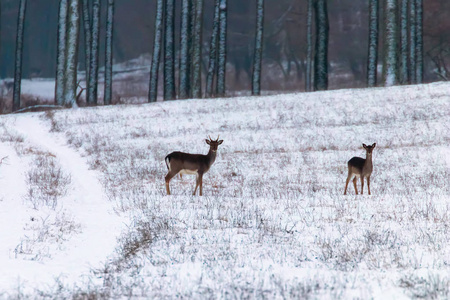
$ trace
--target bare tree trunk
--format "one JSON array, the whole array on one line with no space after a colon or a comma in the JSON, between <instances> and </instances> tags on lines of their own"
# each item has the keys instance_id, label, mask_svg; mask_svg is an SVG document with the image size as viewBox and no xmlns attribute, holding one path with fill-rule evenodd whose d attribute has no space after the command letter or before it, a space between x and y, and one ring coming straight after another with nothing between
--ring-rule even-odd
<instances>
[{"instance_id":1,"label":"bare tree trunk","mask_svg":"<svg viewBox=\"0 0 450 300\"><path fill-rule=\"evenodd\" d=\"M306 67L305 90L308 92L312 91L312 66L313 62L312 57L313 52L312 39L313 32L312 31L312 27L313 5L313 0L307 0L307 31L306 35L307 39L307 48Z\"/></svg>"},{"instance_id":2,"label":"bare tree trunk","mask_svg":"<svg viewBox=\"0 0 450 300\"><path fill-rule=\"evenodd\" d=\"M196 33L196 24L197 0L191 0L191 8L190 29L190 40L191 42L189 50L190 52L190 88L189 94L190 98L193 98L194 80L194 56L196 40L195 31Z\"/></svg>"},{"instance_id":3,"label":"bare tree trunk","mask_svg":"<svg viewBox=\"0 0 450 300\"><path fill-rule=\"evenodd\" d=\"M175 4L175 0L165 0L164 35L164 96L164 100L171 100L176 99L175 88L175 74L174 33Z\"/></svg>"},{"instance_id":4,"label":"bare tree trunk","mask_svg":"<svg viewBox=\"0 0 450 300\"><path fill-rule=\"evenodd\" d=\"M378 55L378 46L379 22L379 0L370 0L369 3L369 47L368 51L367 74L367 83L368 87L375 87L377 84L377 77Z\"/></svg>"},{"instance_id":5,"label":"bare tree trunk","mask_svg":"<svg viewBox=\"0 0 450 300\"><path fill-rule=\"evenodd\" d=\"M93 0L93 9L92 20L91 35L92 39L91 48L91 56L89 76L89 80L87 98L87 105L97 105L98 99L98 80L99 58L99 43L100 21L100 0Z\"/></svg>"},{"instance_id":6,"label":"bare tree trunk","mask_svg":"<svg viewBox=\"0 0 450 300\"><path fill-rule=\"evenodd\" d=\"M64 106L73 107L77 106L76 102L77 76L78 48L79 24L79 0L69 0L68 5L67 25L66 48L67 53L66 56L65 72L66 80L66 84L64 100Z\"/></svg>"},{"instance_id":7,"label":"bare tree trunk","mask_svg":"<svg viewBox=\"0 0 450 300\"><path fill-rule=\"evenodd\" d=\"M316 20L316 39L315 56L314 65L315 69L314 74L314 90L324 90L328 89L328 50L329 28L327 6L326 0L317 0L315 4Z\"/></svg>"},{"instance_id":8,"label":"bare tree trunk","mask_svg":"<svg viewBox=\"0 0 450 300\"><path fill-rule=\"evenodd\" d=\"M179 83L179 99L185 99L189 98L190 92L190 83L191 51L192 37L191 32L192 4L192 0L182 0L181 24L180 51Z\"/></svg>"},{"instance_id":9,"label":"bare tree trunk","mask_svg":"<svg viewBox=\"0 0 450 300\"><path fill-rule=\"evenodd\" d=\"M86 86L88 85L89 79L89 69L91 58L91 29L90 20L89 5L88 0L82 0L83 23L85 40L85 71L86 75L85 76Z\"/></svg>"},{"instance_id":10,"label":"bare tree trunk","mask_svg":"<svg viewBox=\"0 0 450 300\"><path fill-rule=\"evenodd\" d=\"M213 27L210 44L209 63L208 71L206 81L206 88L205 97L213 97L213 89L214 77L216 76L217 64L217 58L219 26L220 0L215 0L214 13L213 23Z\"/></svg>"},{"instance_id":11,"label":"bare tree trunk","mask_svg":"<svg viewBox=\"0 0 450 300\"><path fill-rule=\"evenodd\" d=\"M19 12L17 22L16 43L15 66L15 70L13 92L13 111L19 110L20 106L21 89L22 69L23 46L24 34L24 26L27 0L20 0L19 8Z\"/></svg>"},{"instance_id":12,"label":"bare tree trunk","mask_svg":"<svg viewBox=\"0 0 450 300\"><path fill-rule=\"evenodd\" d=\"M413 84L416 83L416 40L416 4L416 0L411 0L410 3L410 13L409 11L410 19L410 35L409 56L409 83Z\"/></svg>"},{"instance_id":13,"label":"bare tree trunk","mask_svg":"<svg viewBox=\"0 0 450 300\"><path fill-rule=\"evenodd\" d=\"M227 46L227 0L220 0L219 25L218 63L217 86L217 97L224 97L225 95L226 65L227 57L226 53L227 49L226 44Z\"/></svg>"},{"instance_id":14,"label":"bare tree trunk","mask_svg":"<svg viewBox=\"0 0 450 300\"><path fill-rule=\"evenodd\" d=\"M401 59L400 66L401 66L400 73L400 84L408 84L408 4L409 0L401 0L401 8L400 13L401 19L400 26L401 42L400 55Z\"/></svg>"},{"instance_id":15,"label":"bare tree trunk","mask_svg":"<svg viewBox=\"0 0 450 300\"><path fill-rule=\"evenodd\" d=\"M163 11L164 9L163 0L157 0L156 14L155 21L155 29L153 49L152 59L150 72L150 76L149 97L148 95L149 102L156 102L158 94L157 90L158 88L158 76L160 57L161 49L162 33Z\"/></svg>"},{"instance_id":16,"label":"bare tree trunk","mask_svg":"<svg viewBox=\"0 0 450 300\"><path fill-rule=\"evenodd\" d=\"M256 29L255 46L254 61L252 81L252 95L256 96L261 94L261 67L262 63L263 41L263 37L264 15L264 0L257 0L257 20Z\"/></svg>"},{"instance_id":17,"label":"bare tree trunk","mask_svg":"<svg viewBox=\"0 0 450 300\"><path fill-rule=\"evenodd\" d=\"M61 0L59 8L58 30L57 45L57 63L56 72L55 95L55 104L62 106L64 103L64 99L66 84L66 77L64 73L65 72L66 54L66 37L67 15L67 0Z\"/></svg>"},{"instance_id":18,"label":"bare tree trunk","mask_svg":"<svg viewBox=\"0 0 450 300\"><path fill-rule=\"evenodd\" d=\"M398 84L398 74L397 51L397 15L396 17L397 9L397 0L386 0L385 9L385 42L384 75L384 82L385 86L392 86Z\"/></svg>"},{"instance_id":19,"label":"bare tree trunk","mask_svg":"<svg viewBox=\"0 0 450 300\"><path fill-rule=\"evenodd\" d=\"M107 5L107 17L106 26L105 59L105 69L104 82L105 80L104 89L104 105L110 105L112 100L112 73L113 51L113 36L114 14L114 0L108 0Z\"/></svg>"},{"instance_id":20,"label":"bare tree trunk","mask_svg":"<svg viewBox=\"0 0 450 300\"><path fill-rule=\"evenodd\" d=\"M417 32L416 41L416 80L419 84L423 82L423 68L424 70L423 61L423 0L416 0L416 28Z\"/></svg>"},{"instance_id":21,"label":"bare tree trunk","mask_svg":"<svg viewBox=\"0 0 450 300\"><path fill-rule=\"evenodd\" d=\"M1 10L2 12L1 7L1 0L0 2L0 53L1 51L1 47L2 49L1 44L2 40L1 39Z\"/></svg>"},{"instance_id":22,"label":"bare tree trunk","mask_svg":"<svg viewBox=\"0 0 450 300\"><path fill-rule=\"evenodd\" d=\"M195 0L195 19L193 31L193 41L192 74L192 98L202 98L201 75L202 49L202 36L203 4L203 0Z\"/></svg>"}]
</instances>

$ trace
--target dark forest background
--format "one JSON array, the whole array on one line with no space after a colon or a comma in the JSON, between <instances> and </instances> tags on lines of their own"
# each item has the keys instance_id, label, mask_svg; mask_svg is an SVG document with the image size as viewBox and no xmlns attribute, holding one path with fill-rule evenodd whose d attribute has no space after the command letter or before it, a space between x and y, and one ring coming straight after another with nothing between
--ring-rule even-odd
<instances>
[{"instance_id":1,"label":"dark forest background","mask_svg":"<svg viewBox=\"0 0 450 300\"><path fill-rule=\"evenodd\" d=\"M262 86L262 90L303 90L306 52L306 0L266 0ZM330 88L366 87L366 72L368 33L368 0L330 0L328 4L330 27L329 59L330 63ZM40 77L51 78L55 76L58 0L29 0L26 17L23 74L24 78ZM230 91L249 90L251 83L251 73L255 31L256 0L228 0L228 46L227 87ZM114 63L125 62L141 56L148 57L152 49L156 0L116 0L116 8L114 34ZM424 44L425 66L424 81L428 82L446 79L446 68L450 63L450 0L425 0L424 5ZM17 22L18 0L2 0L1 5L1 51L0 74L2 78L13 78L14 47ZM204 63L206 67L209 38L212 29L213 7L213 0L205 0L203 43ZM102 8L100 66L104 65L104 56L105 4ZM176 38L178 51L180 11L181 1L176 1ZM80 53L79 70L85 70L84 60L83 35L81 31L80 38ZM380 64L383 58L380 50ZM144 65L148 60L142 59Z\"/></svg>"}]
</instances>

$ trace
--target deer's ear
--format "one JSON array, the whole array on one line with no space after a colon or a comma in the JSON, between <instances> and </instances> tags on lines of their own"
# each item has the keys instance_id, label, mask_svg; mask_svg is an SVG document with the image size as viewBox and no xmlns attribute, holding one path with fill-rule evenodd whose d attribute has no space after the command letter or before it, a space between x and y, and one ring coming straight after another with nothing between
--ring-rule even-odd
<instances>
[{"instance_id":1,"label":"deer's ear","mask_svg":"<svg viewBox=\"0 0 450 300\"><path fill-rule=\"evenodd\" d=\"M210 141L207 139L205 139L206 143L209 145L210 145Z\"/></svg>"},{"instance_id":2,"label":"deer's ear","mask_svg":"<svg viewBox=\"0 0 450 300\"><path fill-rule=\"evenodd\" d=\"M375 142L372 146L372 148L375 148L376 144Z\"/></svg>"},{"instance_id":3,"label":"deer's ear","mask_svg":"<svg viewBox=\"0 0 450 300\"><path fill-rule=\"evenodd\" d=\"M363 143L362 146L363 144L364 149L367 149L367 145Z\"/></svg>"},{"instance_id":4,"label":"deer's ear","mask_svg":"<svg viewBox=\"0 0 450 300\"><path fill-rule=\"evenodd\" d=\"M223 140L219 140L218 142L218 146L219 145L223 143Z\"/></svg>"}]
</instances>

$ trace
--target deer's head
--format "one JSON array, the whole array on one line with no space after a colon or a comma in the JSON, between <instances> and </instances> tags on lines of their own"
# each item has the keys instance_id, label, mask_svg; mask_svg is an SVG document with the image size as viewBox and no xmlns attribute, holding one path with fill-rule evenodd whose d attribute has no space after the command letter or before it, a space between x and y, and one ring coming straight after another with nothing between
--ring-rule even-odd
<instances>
[{"instance_id":1,"label":"deer's head","mask_svg":"<svg viewBox=\"0 0 450 300\"><path fill-rule=\"evenodd\" d=\"M205 140L208 145L210 146L210 150L213 152L216 152L218 148L218 144L219 145L223 143L223 140L219 140L219 135L218 138L216 140L212 140L210 136L209 139L207 139Z\"/></svg>"},{"instance_id":2,"label":"deer's head","mask_svg":"<svg viewBox=\"0 0 450 300\"><path fill-rule=\"evenodd\" d=\"M368 146L365 144L363 144L364 149L366 150L367 154L371 155L376 145L376 143L373 144Z\"/></svg>"}]
</instances>

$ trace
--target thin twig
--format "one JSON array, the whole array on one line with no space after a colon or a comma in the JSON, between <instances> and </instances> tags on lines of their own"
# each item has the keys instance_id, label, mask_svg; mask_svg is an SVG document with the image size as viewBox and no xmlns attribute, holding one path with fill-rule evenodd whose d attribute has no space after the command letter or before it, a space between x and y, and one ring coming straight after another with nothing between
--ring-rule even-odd
<instances>
[{"instance_id":1,"label":"thin twig","mask_svg":"<svg viewBox=\"0 0 450 300\"><path fill-rule=\"evenodd\" d=\"M80 91L76 97L76 101L78 105L78 103L79 99L83 92L84 90L85 92L86 88L83 88L81 85L81 81L82 80L78 81L77 87L81 88L80 89Z\"/></svg>"},{"instance_id":2,"label":"thin twig","mask_svg":"<svg viewBox=\"0 0 450 300\"><path fill-rule=\"evenodd\" d=\"M8 159L8 156L3 157L0 161L0 165L4 164L3 163L7 164L6 163Z\"/></svg>"}]
</instances>

